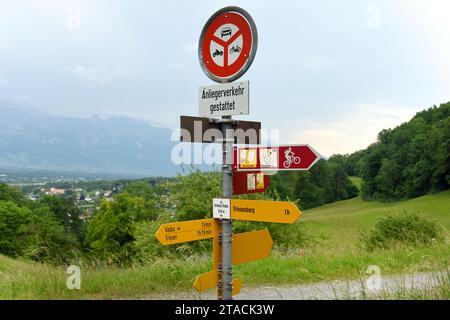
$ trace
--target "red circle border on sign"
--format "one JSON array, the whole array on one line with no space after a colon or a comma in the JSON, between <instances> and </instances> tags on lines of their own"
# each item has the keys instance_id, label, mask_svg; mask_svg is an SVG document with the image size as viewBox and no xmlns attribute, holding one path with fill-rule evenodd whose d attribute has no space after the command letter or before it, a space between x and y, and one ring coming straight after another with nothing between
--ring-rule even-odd
<instances>
[{"instance_id":1,"label":"red circle border on sign","mask_svg":"<svg viewBox=\"0 0 450 320\"><path fill-rule=\"evenodd\" d=\"M241 14L234 12L224 12L211 22L206 31L203 43L202 52L205 68L210 72L217 77L224 78L231 77L239 72L246 64L250 56L253 44L252 41L252 31L249 23ZM237 26L243 39L242 52L236 61L231 65L227 66L225 63L229 60L224 58L224 65L223 68L215 63L211 56L210 47L211 41L215 40L214 32L222 25L223 25L228 23L233 24ZM218 42L214 41L224 47L224 55L228 55L228 46L233 42L229 40L225 46Z\"/></svg>"}]
</instances>

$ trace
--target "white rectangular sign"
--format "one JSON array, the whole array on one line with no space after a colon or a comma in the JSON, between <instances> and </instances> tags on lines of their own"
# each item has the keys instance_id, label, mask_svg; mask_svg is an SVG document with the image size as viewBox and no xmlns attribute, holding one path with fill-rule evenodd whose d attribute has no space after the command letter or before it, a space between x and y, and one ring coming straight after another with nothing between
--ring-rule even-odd
<instances>
[{"instance_id":1,"label":"white rectangular sign","mask_svg":"<svg viewBox=\"0 0 450 320\"><path fill-rule=\"evenodd\" d=\"M214 198L213 201L213 218L220 219L230 219L230 199Z\"/></svg>"},{"instance_id":2,"label":"white rectangular sign","mask_svg":"<svg viewBox=\"0 0 450 320\"><path fill-rule=\"evenodd\" d=\"M201 87L199 89L199 115L206 117L215 117L237 115L245 115L249 114L249 81L242 81L238 82L228 83L217 85Z\"/></svg>"}]
</instances>

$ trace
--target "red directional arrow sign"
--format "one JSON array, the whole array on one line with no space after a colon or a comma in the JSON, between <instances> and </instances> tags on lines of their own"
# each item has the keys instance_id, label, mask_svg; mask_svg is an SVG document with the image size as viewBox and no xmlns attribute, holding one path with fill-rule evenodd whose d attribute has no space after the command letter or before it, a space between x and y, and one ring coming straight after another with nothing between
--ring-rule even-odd
<instances>
[{"instance_id":1,"label":"red directional arrow sign","mask_svg":"<svg viewBox=\"0 0 450 320\"><path fill-rule=\"evenodd\" d=\"M234 169L238 171L252 171L257 170L266 171L289 170L308 170L321 158L321 155L308 145L284 145L286 146L268 147L235 147L234 152Z\"/></svg>"}]
</instances>

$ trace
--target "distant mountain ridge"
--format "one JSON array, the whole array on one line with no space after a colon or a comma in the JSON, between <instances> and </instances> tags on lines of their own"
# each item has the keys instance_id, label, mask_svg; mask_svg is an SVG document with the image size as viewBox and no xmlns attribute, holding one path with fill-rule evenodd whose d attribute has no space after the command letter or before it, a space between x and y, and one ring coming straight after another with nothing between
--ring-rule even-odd
<instances>
[{"instance_id":1,"label":"distant mountain ridge","mask_svg":"<svg viewBox=\"0 0 450 320\"><path fill-rule=\"evenodd\" d=\"M0 167L79 171L84 172L115 173L137 175L166 176L173 175L181 169L171 162L171 149L174 144L170 139L172 133L170 129L154 127L144 121L123 117L118 117L103 119L97 116L86 119L55 116L49 115L38 110L24 107L7 102L0 101Z\"/></svg>"}]
</instances>

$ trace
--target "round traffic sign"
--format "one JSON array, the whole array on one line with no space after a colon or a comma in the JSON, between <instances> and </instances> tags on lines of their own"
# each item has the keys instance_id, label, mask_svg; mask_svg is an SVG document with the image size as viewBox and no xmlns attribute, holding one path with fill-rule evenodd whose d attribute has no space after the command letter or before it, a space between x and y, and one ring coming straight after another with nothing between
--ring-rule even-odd
<instances>
[{"instance_id":1,"label":"round traffic sign","mask_svg":"<svg viewBox=\"0 0 450 320\"><path fill-rule=\"evenodd\" d=\"M253 61L257 47L257 31L253 20L249 14L241 8L232 6L223 8L212 15L203 28L200 38L198 51L200 64L206 75L213 80L220 83L231 82L241 77L248 69Z\"/></svg>"}]
</instances>

